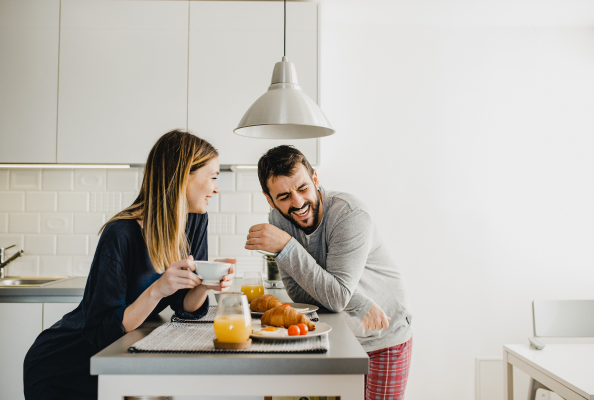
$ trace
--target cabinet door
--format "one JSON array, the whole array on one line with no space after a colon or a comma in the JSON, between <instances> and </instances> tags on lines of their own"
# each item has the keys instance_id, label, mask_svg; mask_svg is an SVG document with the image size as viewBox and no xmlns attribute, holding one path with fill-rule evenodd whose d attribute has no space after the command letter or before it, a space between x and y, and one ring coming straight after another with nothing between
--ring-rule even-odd
<instances>
[{"instance_id":1,"label":"cabinet door","mask_svg":"<svg viewBox=\"0 0 600 400\"><path fill-rule=\"evenodd\" d=\"M43 328L44 330L49 328L55 323L62 319L65 314L69 313L75 309L80 303L44 303L43 312Z\"/></svg>"},{"instance_id":2,"label":"cabinet door","mask_svg":"<svg viewBox=\"0 0 600 400\"><path fill-rule=\"evenodd\" d=\"M269 149L280 144L293 144L305 154L311 163L317 164L317 139L289 140L254 139L238 136L233 131L247 110L269 87L274 65L283 57L283 4L279 2L190 2L189 94L188 113L188 128L199 136L211 142L219 151L221 164L247 164L256 165L261 155ZM317 97L317 7L315 3L291 3L287 4L287 57L295 65L302 90L316 101Z\"/></svg>"},{"instance_id":3,"label":"cabinet door","mask_svg":"<svg viewBox=\"0 0 600 400\"><path fill-rule=\"evenodd\" d=\"M59 14L60 6L59 0L0 0L0 163L17 162L55 163L56 159L57 89L58 83Z\"/></svg>"},{"instance_id":4,"label":"cabinet door","mask_svg":"<svg viewBox=\"0 0 600 400\"><path fill-rule=\"evenodd\" d=\"M79 163L116 163L145 164L150 149L159 137L174 128L187 128L188 1L100 1L62 0L61 16L59 104L58 123L58 162Z\"/></svg>"},{"instance_id":5,"label":"cabinet door","mask_svg":"<svg viewBox=\"0 0 600 400\"><path fill-rule=\"evenodd\" d=\"M0 303L0 385L0 398L5 399L17 400L24 399L23 388L23 363L26 353L42 330L42 303Z\"/></svg>"}]
</instances>

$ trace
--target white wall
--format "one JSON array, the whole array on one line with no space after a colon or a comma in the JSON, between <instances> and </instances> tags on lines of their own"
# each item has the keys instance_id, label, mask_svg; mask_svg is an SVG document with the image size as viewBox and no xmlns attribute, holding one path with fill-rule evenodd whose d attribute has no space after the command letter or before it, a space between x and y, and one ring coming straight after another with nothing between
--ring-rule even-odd
<instances>
[{"instance_id":1,"label":"white wall","mask_svg":"<svg viewBox=\"0 0 600 400\"><path fill-rule=\"evenodd\" d=\"M592 235L593 99L593 17L591 1L374 1L322 0L321 105L338 133L322 140L321 182L326 188L351 192L365 200L406 276L413 313L414 353L406 399L475 399L475 357L500 357L502 343L525 343L532 333L531 301L535 299L584 299L593 297Z\"/></svg>"}]
</instances>

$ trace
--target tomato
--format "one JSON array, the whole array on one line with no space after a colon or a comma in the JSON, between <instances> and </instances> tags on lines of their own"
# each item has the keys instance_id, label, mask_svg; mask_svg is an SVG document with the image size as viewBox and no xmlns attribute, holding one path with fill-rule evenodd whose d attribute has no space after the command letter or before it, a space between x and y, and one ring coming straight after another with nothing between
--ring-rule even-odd
<instances>
[{"instance_id":1,"label":"tomato","mask_svg":"<svg viewBox=\"0 0 600 400\"><path fill-rule=\"evenodd\" d=\"M288 303L283 303L282 306L290 306L290 304Z\"/></svg>"},{"instance_id":2,"label":"tomato","mask_svg":"<svg viewBox=\"0 0 600 400\"><path fill-rule=\"evenodd\" d=\"M303 323L301 323L297 325L300 331L300 335L306 335L308 332L308 327Z\"/></svg>"},{"instance_id":3,"label":"tomato","mask_svg":"<svg viewBox=\"0 0 600 400\"><path fill-rule=\"evenodd\" d=\"M291 336L296 336L300 335L300 328L296 325L291 325L288 329L288 335Z\"/></svg>"}]
</instances>

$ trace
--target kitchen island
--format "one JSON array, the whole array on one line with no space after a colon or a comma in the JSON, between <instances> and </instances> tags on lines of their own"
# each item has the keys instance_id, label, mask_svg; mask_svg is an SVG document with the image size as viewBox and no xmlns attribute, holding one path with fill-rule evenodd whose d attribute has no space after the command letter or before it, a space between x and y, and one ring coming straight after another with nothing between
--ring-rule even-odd
<instances>
[{"instance_id":1,"label":"kitchen island","mask_svg":"<svg viewBox=\"0 0 600 400\"><path fill-rule=\"evenodd\" d=\"M129 347L149 334L157 327L169 320L173 312L167 308L157 320L148 321L134 331L130 332L91 358L91 374L99 376L99 400L120 400L125 396L224 396L339 396L343 399L364 399L364 375L368 373L368 357L340 314L319 310L319 319L332 327L329 337L330 350L324 354L186 354L160 353L128 353ZM283 289L267 289L266 293L274 295L283 301L290 301ZM240 283L235 281L233 291Z\"/></svg>"}]
</instances>

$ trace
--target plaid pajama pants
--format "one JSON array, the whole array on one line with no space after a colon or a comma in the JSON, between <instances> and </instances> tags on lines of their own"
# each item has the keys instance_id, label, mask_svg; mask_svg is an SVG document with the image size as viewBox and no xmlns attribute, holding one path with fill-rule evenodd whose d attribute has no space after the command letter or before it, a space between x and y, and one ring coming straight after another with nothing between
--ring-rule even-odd
<instances>
[{"instance_id":1,"label":"plaid pajama pants","mask_svg":"<svg viewBox=\"0 0 600 400\"><path fill-rule=\"evenodd\" d=\"M408 341L402 344L378 350L371 352L367 352L370 358L369 365L369 374L365 376L365 400L403 400L409 372L412 349L412 337Z\"/></svg>"}]
</instances>

